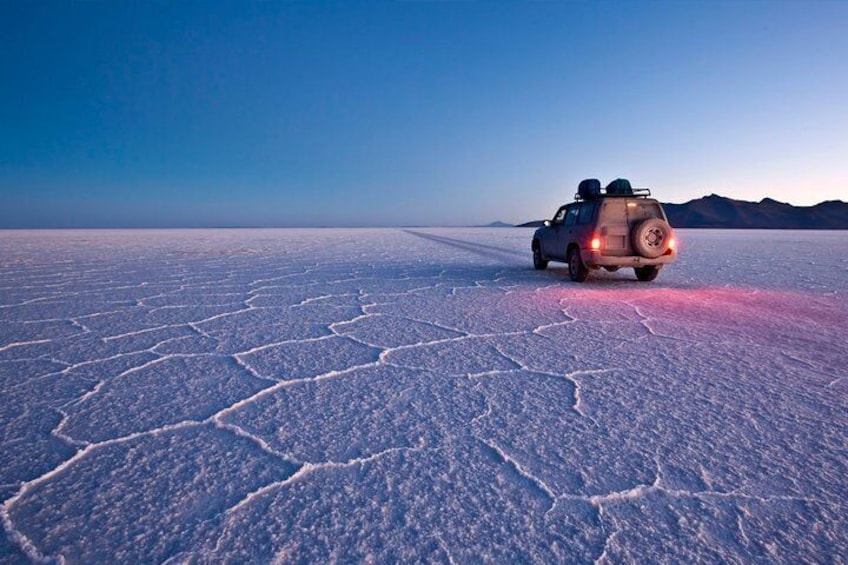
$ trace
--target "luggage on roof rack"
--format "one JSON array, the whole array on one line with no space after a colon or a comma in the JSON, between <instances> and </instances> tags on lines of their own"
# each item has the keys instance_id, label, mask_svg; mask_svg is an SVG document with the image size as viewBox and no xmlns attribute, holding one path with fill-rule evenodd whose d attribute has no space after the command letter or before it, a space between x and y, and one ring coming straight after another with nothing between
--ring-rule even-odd
<instances>
[{"instance_id":1,"label":"luggage on roof rack","mask_svg":"<svg viewBox=\"0 0 848 565\"><path fill-rule=\"evenodd\" d=\"M587 200L593 199L599 197L601 194L601 182L597 179L585 179L579 183L577 198Z\"/></svg>"},{"instance_id":2,"label":"luggage on roof rack","mask_svg":"<svg viewBox=\"0 0 848 565\"><path fill-rule=\"evenodd\" d=\"M575 200L592 200L601 198L607 196L624 196L647 197L651 195L650 189L646 188L633 188L629 180L620 178L609 183L606 187L602 189L599 179L585 179L580 182L578 186L578 191L575 196Z\"/></svg>"},{"instance_id":3,"label":"luggage on roof rack","mask_svg":"<svg viewBox=\"0 0 848 565\"><path fill-rule=\"evenodd\" d=\"M634 192L629 180L620 178L609 183L604 191L608 195L618 196L633 195Z\"/></svg>"}]
</instances>

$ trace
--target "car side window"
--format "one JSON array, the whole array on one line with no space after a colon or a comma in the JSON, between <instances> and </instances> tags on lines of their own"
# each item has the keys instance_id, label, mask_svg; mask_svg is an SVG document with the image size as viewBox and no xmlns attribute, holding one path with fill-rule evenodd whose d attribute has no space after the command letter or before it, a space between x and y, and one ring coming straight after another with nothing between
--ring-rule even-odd
<instances>
[{"instance_id":1,"label":"car side window","mask_svg":"<svg viewBox=\"0 0 848 565\"><path fill-rule=\"evenodd\" d=\"M593 217L596 207L596 202L586 202L583 203L579 213L578 220L578 224L585 224L590 223Z\"/></svg>"},{"instance_id":2,"label":"car side window","mask_svg":"<svg viewBox=\"0 0 848 565\"><path fill-rule=\"evenodd\" d=\"M565 221L566 226L574 225L577 221L578 215L580 211L580 205L578 204L568 206Z\"/></svg>"},{"instance_id":3,"label":"car side window","mask_svg":"<svg viewBox=\"0 0 848 565\"><path fill-rule=\"evenodd\" d=\"M553 224L560 224L564 221L566 212L566 208L562 206L557 212L554 217L552 221Z\"/></svg>"}]
</instances>

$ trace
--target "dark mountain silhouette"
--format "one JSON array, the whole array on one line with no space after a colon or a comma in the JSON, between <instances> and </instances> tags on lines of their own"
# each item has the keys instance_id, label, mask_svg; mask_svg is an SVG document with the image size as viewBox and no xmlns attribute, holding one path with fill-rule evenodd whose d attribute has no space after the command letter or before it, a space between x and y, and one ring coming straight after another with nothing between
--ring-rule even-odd
<instances>
[{"instance_id":1,"label":"dark mountain silhouette","mask_svg":"<svg viewBox=\"0 0 848 565\"><path fill-rule=\"evenodd\" d=\"M672 227L686 228L781 229L848 229L848 203L839 200L822 202L814 206L800 207L766 198L758 202L736 200L713 194L681 204L664 203L663 206ZM521 224L516 227L538 227L542 225L542 219Z\"/></svg>"},{"instance_id":2,"label":"dark mountain silhouette","mask_svg":"<svg viewBox=\"0 0 848 565\"><path fill-rule=\"evenodd\" d=\"M688 228L820 229L848 229L848 203L840 201L828 201L807 207L798 207L767 198L758 202L740 201L712 194L683 204L662 204L673 227Z\"/></svg>"}]
</instances>

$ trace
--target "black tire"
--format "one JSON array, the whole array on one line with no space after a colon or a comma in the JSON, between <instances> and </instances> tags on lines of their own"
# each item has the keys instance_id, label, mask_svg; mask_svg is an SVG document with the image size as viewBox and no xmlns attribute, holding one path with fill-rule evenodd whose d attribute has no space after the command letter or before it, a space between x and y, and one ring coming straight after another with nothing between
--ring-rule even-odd
<instances>
[{"instance_id":1,"label":"black tire","mask_svg":"<svg viewBox=\"0 0 848 565\"><path fill-rule=\"evenodd\" d=\"M638 280L644 282L649 282L655 280L658 275L660 270L660 266L652 266L634 267L635 274Z\"/></svg>"},{"instance_id":2,"label":"black tire","mask_svg":"<svg viewBox=\"0 0 848 565\"><path fill-rule=\"evenodd\" d=\"M569 275L572 281L577 282L584 282L588 277L589 271L587 267L583 264L579 249L575 247L570 250L568 257L568 265Z\"/></svg>"},{"instance_id":3,"label":"black tire","mask_svg":"<svg viewBox=\"0 0 848 565\"><path fill-rule=\"evenodd\" d=\"M543 259L540 244L533 245L533 262L535 270L543 270L547 268L548 264L547 260Z\"/></svg>"},{"instance_id":4,"label":"black tire","mask_svg":"<svg viewBox=\"0 0 848 565\"><path fill-rule=\"evenodd\" d=\"M659 257L668 251L671 238L671 228L667 222L658 218L650 218L636 225L631 232L631 244L635 253L647 258L655 258Z\"/></svg>"}]
</instances>

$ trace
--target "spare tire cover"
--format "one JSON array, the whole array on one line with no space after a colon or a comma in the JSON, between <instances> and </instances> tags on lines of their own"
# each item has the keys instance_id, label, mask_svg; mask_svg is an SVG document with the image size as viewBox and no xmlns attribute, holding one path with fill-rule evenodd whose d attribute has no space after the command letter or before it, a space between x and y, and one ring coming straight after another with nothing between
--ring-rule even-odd
<instances>
[{"instance_id":1,"label":"spare tire cover","mask_svg":"<svg viewBox=\"0 0 848 565\"><path fill-rule=\"evenodd\" d=\"M671 236L671 228L667 222L658 218L652 218L643 221L635 226L631 233L631 244L635 252L640 255L647 258L656 258L667 252L669 248L669 243Z\"/></svg>"}]
</instances>

